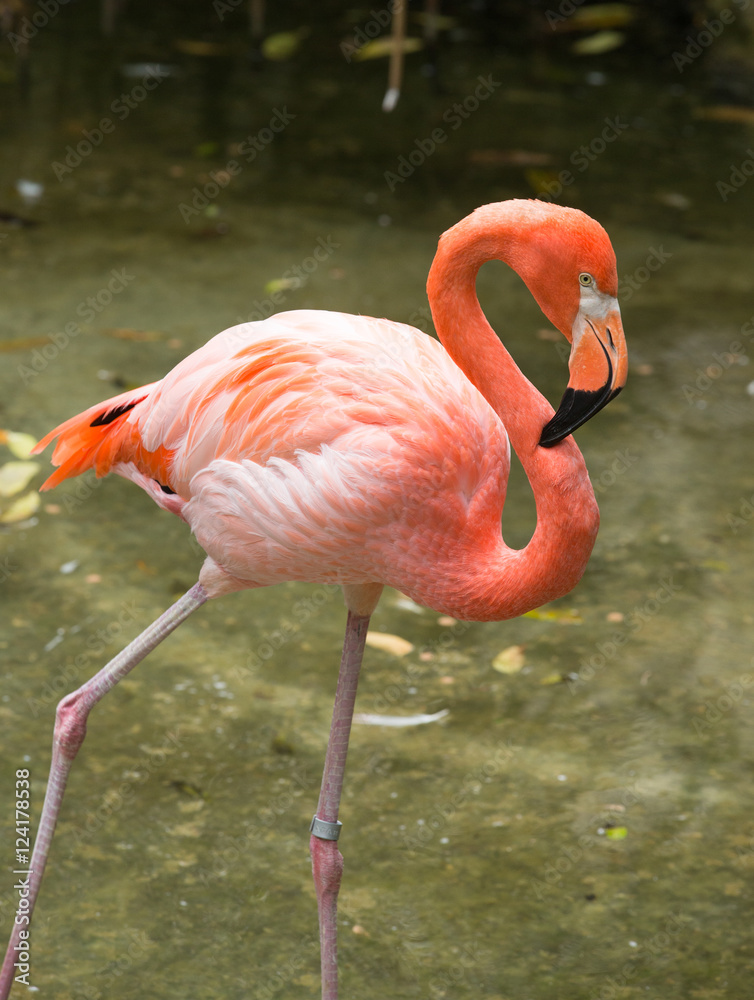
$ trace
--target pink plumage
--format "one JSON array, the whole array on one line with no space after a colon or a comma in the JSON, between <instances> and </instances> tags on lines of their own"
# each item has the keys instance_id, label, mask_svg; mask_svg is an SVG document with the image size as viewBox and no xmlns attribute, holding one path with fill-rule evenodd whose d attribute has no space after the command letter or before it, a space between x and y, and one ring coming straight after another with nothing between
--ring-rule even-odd
<instances>
[{"instance_id":1,"label":"pink plumage","mask_svg":"<svg viewBox=\"0 0 754 1000\"><path fill-rule=\"evenodd\" d=\"M124 651L58 706L50 780L33 856L29 914L36 899L70 767L83 741L88 713L142 658L210 597L289 580L342 584L349 612L324 777L310 844L320 914L323 1000L337 999L336 906L342 859L335 844L346 751L366 630L383 585L395 587L421 603L464 620L498 620L512 617L568 592L582 576L594 543L600 518L584 461L570 434L611 400L627 380L626 346L618 307L615 257L604 229L579 211L533 201L513 201L484 206L443 234L429 275L428 294L440 342L400 323L328 312L293 311L221 332L158 382L103 402L60 425L37 445L38 452L58 437L52 461L58 466L45 488L93 467L98 476L114 472L137 483L162 507L186 520L207 554L198 582ZM489 259L502 259L520 274L548 318L572 344L569 383L557 413L519 370L481 312L475 290L476 272ZM533 539L520 551L505 546L500 527L510 460L509 440L529 477L538 510ZM15 926L0 977L0 1000L9 994L19 930Z\"/></svg>"}]
</instances>

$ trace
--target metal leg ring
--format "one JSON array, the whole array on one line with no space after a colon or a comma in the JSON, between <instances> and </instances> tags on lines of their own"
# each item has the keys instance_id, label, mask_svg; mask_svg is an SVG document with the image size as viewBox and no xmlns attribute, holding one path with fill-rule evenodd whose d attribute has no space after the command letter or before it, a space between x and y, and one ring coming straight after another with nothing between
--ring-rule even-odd
<instances>
[{"instance_id":1,"label":"metal leg ring","mask_svg":"<svg viewBox=\"0 0 754 1000\"><path fill-rule=\"evenodd\" d=\"M310 825L310 832L320 839L334 841L338 841L342 825L341 821L330 822L319 819L315 814Z\"/></svg>"}]
</instances>

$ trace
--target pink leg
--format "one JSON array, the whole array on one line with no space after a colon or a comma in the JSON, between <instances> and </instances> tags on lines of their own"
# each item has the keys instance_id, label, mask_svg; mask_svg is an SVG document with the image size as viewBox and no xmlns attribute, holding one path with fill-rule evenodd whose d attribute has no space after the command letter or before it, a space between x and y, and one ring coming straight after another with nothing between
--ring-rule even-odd
<instances>
[{"instance_id":1,"label":"pink leg","mask_svg":"<svg viewBox=\"0 0 754 1000\"><path fill-rule=\"evenodd\" d=\"M340 827L338 814L357 687L370 616L359 615L349 610L331 727L317 812L312 822L310 844L314 880L318 899L322 980L322 1000L337 1000L338 988L337 945L337 900L343 867L343 858L336 845Z\"/></svg>"},{"instance_id":2,"label":"pink leg","mask_svg":"<svg viewBox=\"0 0 754 1000\"><path fill-rule=\"evenodd\" d=\"M28 889L28 908L18 911L17 918L24 914L31 918L46 864L70 769L85 737L88 714L93 706L98 702L150 652L194 611L209 598L201 584L197 584L181 598L83 686L63 699L57 707L51 767L46 794L30 866ZM19 924L14 921L13 930L0 975L0 1000L7 1000L15 976L16 947L21 941L21 930L28 930L28 923Z\"/></svg>"}]
</instances>

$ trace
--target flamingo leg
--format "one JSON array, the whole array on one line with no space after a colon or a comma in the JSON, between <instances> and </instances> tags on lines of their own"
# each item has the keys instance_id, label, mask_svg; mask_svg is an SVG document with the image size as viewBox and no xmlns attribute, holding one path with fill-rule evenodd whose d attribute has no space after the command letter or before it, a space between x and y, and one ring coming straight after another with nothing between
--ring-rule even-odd
<instances>
[{"instance_id":1,"label":"flamingo leg","mask_svg":"<svg viewBox=\"0 0 754 1000\"><path fill-rule=\"evenodd\" d=\"M98 702L166 637L209 598L201 584L197 583L94 676L77 690L63 698L57 707L51 766L46 794L30 865L25 897L17 912L10 940L0 974L0 1000L7 1000L15 975L15 962L29 924L44 872L70 769L85 737L87 720L90 710Z\"/></svg>"},{"instance_id":2,"label":"flamingo leg","mask_svg":"<svg viewBox=\"0 0 754 1000\"><path fill-rule=\"evenodd\" d=\"M337 847L337 839L340 829L338 814L344 776L349 739L357 688L370 616L349 610L330 733L317 812L312 822L310 844L313 873L318 903L321 957L322 1000L337 1000L338 992L337 940L337 900L343 868L343 858Z\"/></svg>"}]
</instances>

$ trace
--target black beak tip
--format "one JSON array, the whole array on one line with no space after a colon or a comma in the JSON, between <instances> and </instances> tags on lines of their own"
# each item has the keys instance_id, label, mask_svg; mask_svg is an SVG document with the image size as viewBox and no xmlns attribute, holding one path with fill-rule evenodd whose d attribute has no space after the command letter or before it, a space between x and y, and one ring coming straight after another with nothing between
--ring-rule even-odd
<instances>
[{"instance_id":1,"label":"black beak tip","mask_svg":"<svg viewBox=\"0 0 754 1000\"><path fill-rule=\"evenodd\" d=\"M554 447L581 426L619 394L621 387L613 390L608 382L602 389L590 391L567 388L556 413L543 429L539 442L540 447Z\"/></svg>"}]
</instances>

